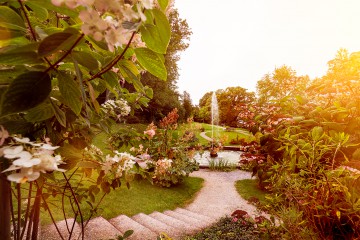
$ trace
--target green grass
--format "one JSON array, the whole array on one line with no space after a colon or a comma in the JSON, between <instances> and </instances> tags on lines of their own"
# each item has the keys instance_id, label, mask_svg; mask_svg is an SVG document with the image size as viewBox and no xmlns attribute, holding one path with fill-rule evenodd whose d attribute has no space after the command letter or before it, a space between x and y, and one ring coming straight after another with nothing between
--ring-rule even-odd
<instances>
[{"instance_id":1,"label":"green grass","mask_svg":"<svg viewBox=\"0 0 360 240\"><path fill-rule=\"evenodd\" d=\"M248 200L252 197L256 197L259 201L261 205L265 206L267 202L266 197L265 199L266 192L265 192L258 188L257 180L255 179L246 179L242 180L238 180L235 184L235 185L237 191L240 195L242 197L246 200Z\"/></svg>"},{"instance_id":2,"label":"green grass","mask_svg":"<svg viewBox=\"0 0 360 240\"><path fill-rule=\"evenodd\" d=\"M148 180L142 179L138 179L131 182L129 189L124 185L110 192L110 194L106 195L99 207L98 211L93 216L101 216L107 219L123 214L131 216L141 213L149 214L154 211L161 211L170 210L187 205L189 203L194 199L195 195L201 188L203 183L203 178L188 177L179 185L169 188L162 188L151 184ZM63 219L63 215L60 209L54 206L50 208L56 221ZM41 221L42 224L47 224L52 223L48 213L42 212ZM89 215L90 207L84 200L81 205L83 214L85 215ZM72 213L69 203L65 205L65 213ZM57 197L55 201L59 205L61 197ZM97 200L103 194L99 193Z\"/></svg>"}]
</instances>

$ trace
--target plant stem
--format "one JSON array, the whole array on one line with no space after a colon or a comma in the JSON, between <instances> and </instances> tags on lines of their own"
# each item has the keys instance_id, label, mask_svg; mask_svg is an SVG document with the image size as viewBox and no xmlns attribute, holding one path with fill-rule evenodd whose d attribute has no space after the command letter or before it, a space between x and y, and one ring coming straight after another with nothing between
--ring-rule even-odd
<instances>
[{"instance_id":1,"label":"plant stem","mask_svg":"<svg viewBox=\"0 0 360 240\"><path fill-rule=\"evenodd\" d=\"M38 191L40 190L39 200L39 204L42 197L45 207L49 213L51 219L61 239L64 240L64 239L56 223L54 218L48 205L46 201L46 200L42 194L42 187L40 188L37 182L36 183L38 190ZM37 199L38 193L37 191L37 194L36 199L34 205L35 205ZM37 239L33 239L31 240L35 240ZM40 208L40 205L39 206Z\"/></svg>"},{"instance_id":2,"label":"plant stem","mask_svg":"<svg viewBox=\"0 0 360 240\"><path fill-rule=\"evenodd\" d=\"M38 186L38 184L36 181L37 188L34 205L33 208L33 222L31 238L33 240L37 240L38 232L38 228L40 220L40 209L42 193L42 188Z\"/></svg>"},{"instance_id":3,"label":"plant stem","mask_svg":"<svg viewBox=\"0 0 360 240\"><path fill-rule=\"evenodd\" d=\"M64 55L53 64L49 66L49 68L43 73L46 73L50 71L50 70L55 68L59 63L67 57L80 41L84 36L84 34L81 34L77 40L75 42L70 48L70 49L66 51Z\"/></svg>"},{"instance_id":4,"label":"plant stem","mask_svg":"<svg viewBox=\"0 0 360 240\"><path fill-rule=\"evenodd\" d=\"M32 187L32 182L30 182L29 185L29 191L27 200L27 204L25 216L25 221L24 219L25 224L22 230L20 237L20 239L22 239L24 235L28 222L30 206L31 201Z\"/></svg>"},{"instance_id":5,"label":"plant stem","mask_svg":"<svg viewBox=\"0 0 360 240\"><path fill-rule=\"evenodd\" d=\"M80 213L81 225L82 231L81 236L82 234L82 239L84 239L84 227L85 229L84 224L83 216L82 214L80 205L78 201L75 193L72 188L71 184L70 184L68 179L65 174L66 173L62 173L64 178L65 178L66 182L66 185L68 185L71 192L76 205L77 205L78 211L79 215Z\"/></svg>"},{"instance_id":6,"label":"plant stem","mask_svg":"<svg viewBox=\"0 0 360 240\"><path fill-rule=\"evenodd\" d=\"M0 233L1 239L6 240L10 240L11 238L11 210L10 206L11 192L11 185L4 174L0 174L0 197L1 201L0 208Z\"/></svg>"},{"instance_id":7,"label":"plant stem","mask_svg":"<svg viewBox=\"0 0 360 240\"><path fill-rule=\"evenodd\" d=\"M18 210L17 215L17 224L16 235L18 238L20 240L20 235L21 219L21 192L20 185L19 182L16 186L17 190L18 207L17 212Z\"/></svg>"},{"instance_id":8,"label":"plant stem","mask_svg":"<svg viewBox=\"0 0 360 240\"><path fill-rule=\"evenodd\" d=\"M24 14L26 21L28 25L29 30L30 28L31 35L34 41L36 41L36 35L34 30L31 25L30 20L28 17L26 10L23 4L23 1L22 0L18 0L19 3Z\"/></svg>"},{"instance_id":9,"label":"plant stem","mask_svg":"<svg viewBox=\"0 0 360 240\"><path fill-rule=\"evenodd\" d=\"M136 33L137 32L133 32L129 41L124 49L121 54L116 57L106 66L97 73L93 75L90 79L86 80L86 82L88 82L94 79L99 77L103 74L110 70L111 68L117 64L117 62L121 60L125 54L128 48L129 48L132 41Z\"/></svg>"}]
</instances>

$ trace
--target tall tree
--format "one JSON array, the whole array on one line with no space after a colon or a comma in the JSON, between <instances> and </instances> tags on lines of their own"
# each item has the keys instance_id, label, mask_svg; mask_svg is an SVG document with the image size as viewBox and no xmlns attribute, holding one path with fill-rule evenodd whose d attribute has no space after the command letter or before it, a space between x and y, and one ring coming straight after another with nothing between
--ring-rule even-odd
<instances>
[{"instance_id":1,"label":"tall tree","mask_svg":"<svg viewBox=\"0 0 360 240\"><path fill-rule=\"evenodd\" d=\"M255 99L255 92L247 92L247 89L240 87L229 87L224 90L217 91L217 98L219 106L220 118L220 122L225 125L235 127L237 126L237 117L240 111L234 107L243 104L248 104L252 103Z\"/></svg>"},{"instance_id":2,"label":"tall tree","mask_svg":"<svg viewBox=\"0 0 360 240\"><path fill-rule=\"evenodd\" d=\"M171 28L171 39L166 53L164 57L165 61L165 65L168 73L167 77L167 81L163 81L150 74L146 73L142 76L142 83L151 87L154 91L153 97L150 101L148 107L141 112L139 111L135 114L139 117L145 117L147 121L159 120L174 108L178 108L181 121L184 117L184 110L180 101L180 94L178 93L176 84L179 76L177 63L180 58L180 52L188 48L189 44L188 42L192 33L185 19L180 19L177 9L173 9L169 14L169 20Z\"/></svg>"},{"instance_id":3,"label":"tall tree","mask_svg":"<svg viewBox=\"0 0 360 240\"><path fill-rule=\"evenodd\" d=\"M258 81L256 86L260 104L261 103L266 103L273 100L279 100L291 95L295 95L303 92L306 88L309 83L309 76L297 76L296 71L289 67L284 65L278 68L275 68L274 72L270 74L266 74L262 79Z\"/></svg>"},{"instance_id":4,"label":"tall tree","mask_svg":"<svg viewBox=\"0 0 360 240\"><path fill-rule=\"evenodd\" d=\"M192 104L191 97L189 93L185 91L184 90L182 97L182 104L184 111L184 119L188 119L189 117L193 116L194 106Z\"/></svg>"}]
</instances>

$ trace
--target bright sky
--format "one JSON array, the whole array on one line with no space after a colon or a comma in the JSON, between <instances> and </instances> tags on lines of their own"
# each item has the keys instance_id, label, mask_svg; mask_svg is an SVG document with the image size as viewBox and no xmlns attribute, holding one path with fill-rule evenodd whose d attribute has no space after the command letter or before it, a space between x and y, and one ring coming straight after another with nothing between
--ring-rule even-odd
<instances>
[{"instance_id":1,"label":"bright sky","mask_svg":"<svg viewBox=\"0 0 360 240\"><path fill-rule=\"evenodd\" d=\"M222 0L175 0L175 6L178 10L181 18L186 19L193 33L190 42L190 47L181 54L181 60L179 61L180 77L178 81L179 92L181 93L185 90L190 93L194 104L198 104L200 98L207 92L232 86L240 86L251 91L256 91L256 82L262 78L266 73L271 73L275 68L284 65L290 66L300 75L309 75L310 79L323 76L327 69L327 62L335 57L337 51L341 48L345 48L351 52L360 51L360 0Z\"/></svg>"}]
</instances>

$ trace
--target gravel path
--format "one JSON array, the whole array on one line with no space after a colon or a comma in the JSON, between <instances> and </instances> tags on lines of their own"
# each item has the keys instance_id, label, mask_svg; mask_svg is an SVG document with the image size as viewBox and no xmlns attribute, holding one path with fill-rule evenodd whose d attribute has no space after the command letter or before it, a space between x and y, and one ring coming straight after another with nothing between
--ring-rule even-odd
<instances>
[{"instance_id":1,"label":"gravel path","mask_svg":"<svg viewBox=\"0 0 360 240\"><path fill-rule=\"evenodd\" d=\"M199 192L194 201L186 207L186 209L206 215L218 219L227 215L229 216L233 212L238 209L244 210L252 217L260 215L256 207L250 204L237 193L235 186L235 181L243 179L251 179L251 173L239 170L228 172L221 172L211 171L207 169L200 169L200 170L192 173L191 176L203 178L205 180L203 188ZM261 214L267 217L270 217L265 214Z\"/></svg>"}]
</instances>

